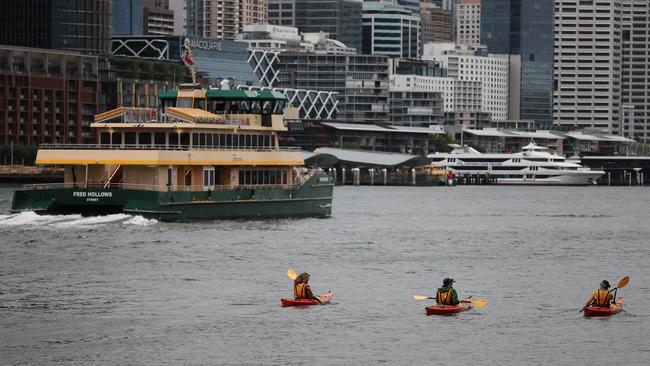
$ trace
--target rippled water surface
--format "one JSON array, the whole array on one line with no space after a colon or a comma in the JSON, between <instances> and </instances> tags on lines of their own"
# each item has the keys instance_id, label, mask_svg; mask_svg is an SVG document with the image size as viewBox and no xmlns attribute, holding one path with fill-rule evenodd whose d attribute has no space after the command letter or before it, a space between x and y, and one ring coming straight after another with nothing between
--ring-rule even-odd
<instances>
[{"instance_id":1,"label":"rippled water surface","mask_svg":"<svg viewBox=\"0 0 650 366\"><path fill-rule=\"evenodd\" d=\"M0 187L0 364L241 365L309 364L322 365L355 364L567 364L648 364L650 357L650 270L649 190L645 188L421 187L336 187L332 219L163 223L127 215L87 218L77 216L43 217L28 213L9 215L12 187ZM489 306L452 317L427 317L424 312L425 302L412 300L414 294L433 295L445 276L454 276L459 295L487 298ZM585 319L576 312L589 294L604 277L613 282L628 274L632 282L618 293L626 298L625 312L606 319ZM300 309L280 307L279 298L292 296L292 283L285 274L288 267L312 273L311 284L316 292L335 291L332 305Z\"/></svg>"}]
</instances>

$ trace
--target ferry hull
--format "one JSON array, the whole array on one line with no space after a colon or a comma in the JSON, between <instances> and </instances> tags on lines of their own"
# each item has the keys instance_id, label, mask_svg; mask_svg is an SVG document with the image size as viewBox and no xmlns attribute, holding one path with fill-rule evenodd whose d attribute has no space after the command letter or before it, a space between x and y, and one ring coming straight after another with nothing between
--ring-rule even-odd
<instances>
[{"instance_id":1,"label":"ferry hull","mask_svg":"<svg viewBox=\"0 0 650 366\"><path fill-rule=\"evenodd\" d=\"M203 219L285 218L290 217L327 217L331 215L333 185L327 177L323 183L323 177L312 177L299 188L290 189L272 188L247 188L198 192L163 192L123 189L93 189L71 188L22 190L15 192L12 204L12 212L33 211L42 214L67 214L100 215L118 213L132 214L165 221L179 221Z\"/></svg>"}]
</instances>

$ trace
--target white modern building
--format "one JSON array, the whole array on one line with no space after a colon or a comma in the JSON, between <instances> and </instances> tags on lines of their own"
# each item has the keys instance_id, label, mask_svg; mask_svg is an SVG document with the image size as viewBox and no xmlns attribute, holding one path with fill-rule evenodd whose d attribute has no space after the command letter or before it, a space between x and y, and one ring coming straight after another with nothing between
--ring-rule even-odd
<instances>
[{"instance_id":1,"label":"white modern building","mask_svg":"<svg viewBox=\"0 0 650 366\"><path fill-rule=\"evenodd\" d=\"M466 45L472 47L478 47L480 43L481 0L461 0L456 4L455 15L455 39L457 44Z\"/></svg>"},{"instance_id":2,"label":"white modern building","mask_svg":"<svg viewBox=\"0 0 650 366\"><path fill-rule=\"evenodd\" d=\"M481 112L490 114L493 120L505 120L509 118L509 100L514 97L510 91L510 61L508 55L481 54L474 50L464 47L457 46L452 43L428 43L424 47L423 59L437 61L446 72L446 76L459 82L473 82L480 83L481 103Z\"/></svg>"},{"instance_id":3,"label":"white modern building","mask_svg":"<svg viewBox=\"0 0 650 366\"><path fill-rule=\"evenodd\" d=\"M592 127L616 131L618 127L621 109L621 54L622 40L621 17L621 0L598 1L555 0L554 76L556 85L554 93L554 124L569 129Z\"/></svg>"}]
</instances>

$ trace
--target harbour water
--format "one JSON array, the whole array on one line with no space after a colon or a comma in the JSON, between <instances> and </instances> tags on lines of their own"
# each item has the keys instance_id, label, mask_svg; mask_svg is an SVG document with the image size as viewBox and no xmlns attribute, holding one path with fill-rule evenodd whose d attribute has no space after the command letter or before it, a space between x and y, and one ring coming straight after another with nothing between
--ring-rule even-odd
<instances>
[{"instance_id":1,"label":"harbour water","mask_svg":"<svg viewBox=\"0 0 650 366\"><path fill-rule=\"evenodd\" d=\"M546 364L564 365L647 364L650 359L650 270L650 226L648 222L650 190L643 188L580 187L576 188L470 186L464 187L336 187L333 214L329 219L163 223L125 215L91 218L77 216L43 217L28 213L9 215L12 187L0 187L0 364L15 365L164 365L274 365L281 364L344 365L375 364L408 365L442 364L507 365ZM487 307L451 317L426 317L423 307L430 302L413 300L413 294L432 295L445 276L454 277L460 297L471 295L489 300ZM584 319L577 310L603 278L613 283L626 274L632 282L618 294L625 296L625 312L608 319ZM288 267L312 273L311 284L315 292L335 291L332 305L281 309L279 299L292 296L292 283L285 274Z\"/></svg>"}]
</instances>

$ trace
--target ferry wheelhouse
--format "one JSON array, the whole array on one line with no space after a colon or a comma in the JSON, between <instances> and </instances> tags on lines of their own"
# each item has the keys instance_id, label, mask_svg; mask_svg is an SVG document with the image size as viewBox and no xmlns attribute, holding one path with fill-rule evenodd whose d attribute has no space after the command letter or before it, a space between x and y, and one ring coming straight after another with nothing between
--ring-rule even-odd
<instances>
[{"instance_id":1,"label":"ferry wheelhouse","mask_svg":"<svg viewBox=\"0 0 650 366\"><path fill-rule=\"evenodd\" d=\"M225 82L220 89L204 89L196 84L188 84L162 94L157 108L119 108L97 115L91 127L97 132L98 143L90 145L41 145L37 155L36 164L64 166L66 179L60 184L29 185L15 192L11 211L33 211L46 214L79 213L89 215L124 213L166 220L217 219L319 216L330 216L334 181L323 171L304 168L303 153L299 149L279 147L278 132L286 130L284 120L285 112L297 115L295 108L286 108L286 98L281 94L268 90L257 92L232 89Z\"/></svg>"},{"instance_id":2,"label":"ferry wheelhouse","mask_svg":"<svg viewBox=\"0 0 650 366\"><path fill-rule=\"evenodd\" d=\"M449 153L435 153L428 156L432 161L431 166L453 171L456 176L461 177L489 176L495 180L497 184L522 185L593 185L606 172L583 167L577 162L556 154L550 153L548 148L532 142L523 147L521 152L513 153L483 154L468 146L451 145L454 149Z\"/></svg>"}]
</instances>

